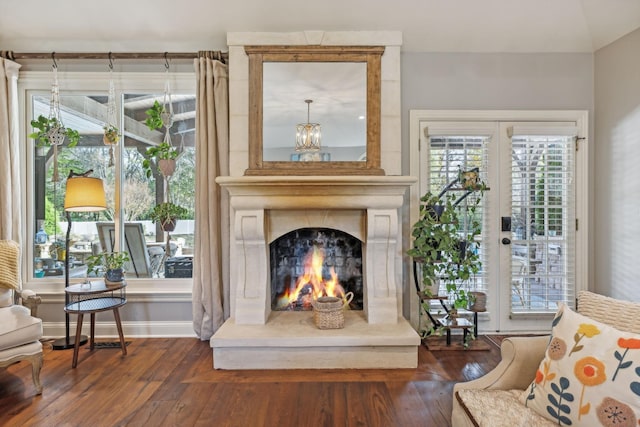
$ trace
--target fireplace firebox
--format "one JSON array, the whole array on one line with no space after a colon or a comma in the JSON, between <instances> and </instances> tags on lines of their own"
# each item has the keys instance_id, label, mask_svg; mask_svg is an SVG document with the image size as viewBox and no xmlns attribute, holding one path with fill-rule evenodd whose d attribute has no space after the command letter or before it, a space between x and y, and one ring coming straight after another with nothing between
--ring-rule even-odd
<instances>
[{"instance_id":1,"label":"fireplace firebox","mask_svg":"<svg viewBox=\"0 0 640 427\"><path fill-rule=\"evenodd\" d=\"M270 245L271 289L271 309L277 311L307 311L313 309L312 301L323 296L333 296L344 298L349 292L353 293L353 298L347 307L352 310L363 310L362 243L359 239L343 231L329 228L302 228L290 232L274 240Z\"/></svg>"}]
</instances>

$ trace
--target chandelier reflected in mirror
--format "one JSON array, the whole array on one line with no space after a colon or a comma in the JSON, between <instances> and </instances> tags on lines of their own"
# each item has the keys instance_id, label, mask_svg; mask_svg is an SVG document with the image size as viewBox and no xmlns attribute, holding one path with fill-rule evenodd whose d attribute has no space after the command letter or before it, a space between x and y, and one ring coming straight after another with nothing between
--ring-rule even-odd
<instances>
[{"instance_id":1,"label":"chandelier reflected in mirror","mask_svg":"<svg viewBox=\"0 0 640 427\"><path fill-rule=\"evenodd\" d=\"M307 103L307 123L301 123L296 126L296 135L295 152L318 152L321 148L321 127L319 123L310 123L310 105L314 100L308 99L304 101Z\"/></svg>"}]
</instances>

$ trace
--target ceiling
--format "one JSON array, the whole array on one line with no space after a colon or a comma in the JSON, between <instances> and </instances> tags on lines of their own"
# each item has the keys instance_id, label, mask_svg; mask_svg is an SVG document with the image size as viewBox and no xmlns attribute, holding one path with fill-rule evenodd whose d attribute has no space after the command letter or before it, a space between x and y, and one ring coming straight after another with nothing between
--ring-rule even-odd
<instances>
[{"instance_id":1,"label":"ceiling","mask_svg":"<svg viewBox=\"0 0 640 427\"><path fill-rule=\"evenodd\" d=\"M78 52L173 51L226 50L226 32L284 32L310 30L340 31L375 30L402 31L404 52L593 52L640 27L640 0L339 0L324 0L320 2L285 0L238 0L223 2L219 0L112 0L100 2L81 0L50 1L34 0L1 0L0 5L0 50L12 50L16 52Z\"/></svg>"}]
</instances>

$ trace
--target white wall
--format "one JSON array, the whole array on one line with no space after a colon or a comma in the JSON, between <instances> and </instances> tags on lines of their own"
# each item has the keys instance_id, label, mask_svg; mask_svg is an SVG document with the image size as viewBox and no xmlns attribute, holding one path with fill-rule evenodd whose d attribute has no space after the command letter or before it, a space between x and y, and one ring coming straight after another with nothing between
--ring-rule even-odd
<instances>
[{"instance_id":1,"label":"white wall","mask_svg":"<svg viewBox=\"0 0 640 427\"><path fill-rule=\"evenodd\" d=\"M637 164L640 160L640 54L640 29L595 52L595 167L594 174L597 178L595 184L595 290L601 294L640 302L640 284L638 279L640 252L640 168Z\"/></svg>"}]
</instances>

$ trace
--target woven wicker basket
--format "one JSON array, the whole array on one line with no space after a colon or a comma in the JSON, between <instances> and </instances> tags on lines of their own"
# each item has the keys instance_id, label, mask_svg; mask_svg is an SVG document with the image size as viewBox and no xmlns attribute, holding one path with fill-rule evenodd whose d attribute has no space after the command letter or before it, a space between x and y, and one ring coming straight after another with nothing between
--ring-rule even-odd
<instances>
[{"instance_id":1,"label":"woven wicker basket","mask_svg":"<svg viewBox=\"0 0 640 427\"><path fill-rule=\"evenodd\" d=\"M344 300L338 297L329 297L331 296L320 297L313 301L313 316L315 325L320 329L339 329L344 327L344 307L349 304L353 298L353 292L348 292Z\"/></svg>"},{"instance_id":2,"label":"woven wicker basket","mask_svg":"<svg viewBox=\"0 0 640 427\"><path fill-rule=\"evenodd\" d=\"M341 299L337 297L320 297L313 303L313 316L315 325L320 329L339 329L344 327L344 322L343 303Z\"/></svg>"}]
</instances>

